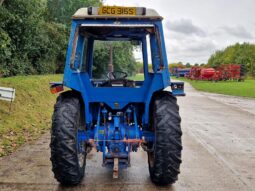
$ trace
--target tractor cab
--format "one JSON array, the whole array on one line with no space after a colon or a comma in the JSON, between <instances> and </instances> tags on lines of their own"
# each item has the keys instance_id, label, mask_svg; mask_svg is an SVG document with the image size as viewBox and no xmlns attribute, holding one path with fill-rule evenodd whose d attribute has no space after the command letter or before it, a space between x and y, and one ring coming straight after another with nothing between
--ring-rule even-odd
<instances>
[{"instance_id":1,"label":"tractor cab","mask_svg":"<svg viewBox=\"0 0 255 191\"><path fill-rule=\"evenodd\" d=\"M81 93L85 102L86 118L88 123L92 122L92 115L88 111L91 103L104 103L113 109L122 109L131 103L145 103L145 113L143 116L144 123L148 123L149 102L153 93L172 85L173 94L184 87L170 82L170 75L168 69L168 63L166 54L162 23L162 17L154 10L141 7L117 7L92 7L79 9L73 16L71 32L67 55L66 64L63 81L64 85ZM110 49L112 45L120 42L125 42L127 46L132 46L133 49L140 49L141 53L141 59L143 63L143 68L144 80L134 80L130 78L130 74L120 68L114 68L113 62L115 61L114 54L115 50ZM105 43L109 49L109 63L107 68L103 68L104 72L104 76L97 77L97 73L93 69L94 62L100 62L100 58L95 59L94 47L99 43ZM149 63L152 63L152 68L149 72ZM125 62L127 61L119 59L119 62ZM105 65L105 63L99 63L99 65ZM132 58L128 61L132 63Z\"/></svg>"},{"instance_id":2,"label":"tractor cab","mask_svg":"<svg viewBox=\"0 0 255 191\"><path fill-rule=\"evenodd\" d=\"M148 154L149 168L152 181L159 184L167 184L175 182L179 172L181 145L181 137L179 110L176 101L176 95L183 95L183 83L172 83L170 79L162 23L162 18L155 10L142 7L129 7L104 6L98 7L81 8L73 15L70 38L66 58L66 63L64 73L63 85L72 90L60 94L55 107L52 126L51 157L55 176L59 182L66 184L74 184L79 183L84 174L86 155L92 147L103 154L103 166L113 168L113 177L118 178L118 168L125 168L131 165L131 152L136 152L141 145ZM143 75L140 80L132 77L135 72L132 64L138 60L143 64ZM124 51L125 60L114 53ZM99 47L107 48L107 53L102 54ZM53 83L52 88L57 89L61 84ZM166 87L173 87L170 91L166 91ZM66 164L71 164L67 169Z\"/></svg>"}]
</instances>

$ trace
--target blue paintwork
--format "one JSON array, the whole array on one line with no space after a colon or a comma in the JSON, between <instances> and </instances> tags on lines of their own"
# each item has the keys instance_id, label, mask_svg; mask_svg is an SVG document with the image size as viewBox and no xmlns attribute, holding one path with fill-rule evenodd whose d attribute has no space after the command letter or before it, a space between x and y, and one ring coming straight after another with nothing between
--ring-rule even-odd
<instances>
[{"instance_id":1,"label":"blue paintwork","mask_svg":"<svg viewBox=\"0 0 255 191\"><path fill-rule=\"evenodd\" d=\"M103 115L103 121L106 121L102 125L98 124L97 125L94 131L94 138L96 145L97 150L103 152L103 163L106 167L108 165L112 166L113 158L119 157L118 158L126 159L121 165L129 165L129 152L130 144L132 144L133 151L136 151L139 145L138 142L130 143L126 143L122 140L139 139L141 138L140 135L141 134L138 128L138 125L135 120L133 125L128 124L128 118L131 119L131 113L133 113L135 119L136 117L135 107L131 108L129 107L124 113L122 112L117 113L117 115L113 115L110 119L104 114L108 111L104 108L99 115ZM105 148L109 151L107 153Z\"/></svg>"},{"instance_id":2,"label":"blue paintwork","mask_svg":"<svg viewBox=\"0 0 255 191\"><path fill-rule=\"evenodd\" d=\"M109 119L109 115L105 115L109 112L105 108L99 109L98 118L98 122L96 126L93 131L79 131L78 136L78 142L87 141L93 139L95 143L97 151L103 152L103 165L111 167L113 162L113 158L122 158L122 164L121 162L122 167L128 166L130 161L130 156L129 154L131 151L136 152L139 146L139 140L142 140L143 136L146 141L154 141L154 133L147 131L142 131L137 123L136 116L136 107L130 106L124 112L120 112L116 115L112 115ZM103 119L104 123L99 123L100 119ZM131 120L135 123L128 123L129 120Z\"/></svg>"},{"instance_id":3,"label":"blue paintwork","mask_svg":"<svg viewBox=\"0 0 255 191\"><path fill-rule=\"evenodd\" d=\"M103 164L107 166L112 164L115 157L121 158L120 165L124 167L129 166L130 158L129 152L136 151L140 143L136 140L154 141L154 134L147 129L149 122L149 108L150 102L154 93L162 90L171 85L164 39L163 29L161 20L151 20L147 19L141 20L135 20L119 19L118 22L122 24L153 24L156 30L155 34L150 34L151 55L153 72L149 74L148 67L148 60L146 38L145 34L137 36L142 43L143 58L144 64L144 74L145 80L142 82L135 82L140 86L134 87L97 87L93 85L91 81L92 77L93 53L93 38L86 39L80 35L78 35L76 50L72 50L75 39L77 39L76 30L83 24L113 24L117 20L112 19L104 20L99 20L86 19L82 20L73 20L72 22L70 38L66 58L66 64L64 72L64 78L63 82L64 86L80 92L84 102L86 125L86 131L78 131L77 140L78 146L85 141L94 140L97 150L103 153ZM83 55L85 44L88 50L87 55L87 70L82 72L82 61L85 55ZM74 63L71 63L72 51L75 51ZM179 95L176 89L175 94Z\"/></svg>"}]
</instances>

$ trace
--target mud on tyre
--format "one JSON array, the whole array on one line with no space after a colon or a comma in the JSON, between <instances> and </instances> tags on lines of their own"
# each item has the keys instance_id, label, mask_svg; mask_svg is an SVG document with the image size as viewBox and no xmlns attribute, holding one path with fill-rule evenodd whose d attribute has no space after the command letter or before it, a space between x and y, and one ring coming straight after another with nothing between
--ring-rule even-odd
<instances>
[{"instance_id":1,"label":"mud on tyre","mask_svg":"<svg viewBox=\"0 0 255 191\"><path fill-rule=\"evenodd\" d=\"M83 104L80 97L79 93L72 91L68 91L61 94L58 98L54 108L54 112L52 118L51 141L50 145L51 151L52 170L56 179L62 184L69 185L74 185L80 183L84 175L86 160L86 148L85 143L80 143L78 149L77 136L78 130L81 128L85 128L85 124L83 114Z\"/></svg>"},{"instance_id":2,"label":"mud on tyre","mask_svg":"<svg viewBox=\"0 0 255 191\"><path fill-rule=\"evenodd\" d=\"M181 139L182 133L180 125L181 119L179 113L179 107L177 103L176 97L172 96L169 92L160 92L154 96L151 105L151 116L152 114L151 123L151 130L155 132L155 140L151 150L148 153L148 160L150 176L152 181L156 184L161 185L165 185L174 183L178 178L178 174L180 173L181 155L182 147L182 143Z\"/></svg>"}]
</instances>

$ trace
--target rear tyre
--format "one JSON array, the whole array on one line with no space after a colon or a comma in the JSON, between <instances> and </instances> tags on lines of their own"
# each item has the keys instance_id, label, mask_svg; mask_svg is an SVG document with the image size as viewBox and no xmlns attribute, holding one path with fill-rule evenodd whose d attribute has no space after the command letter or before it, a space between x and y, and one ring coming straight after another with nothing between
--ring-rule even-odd
<instances>
[{"instance_id":1,"label":"rear tyre","mask_svg":"<svg viewBox=\"0 0 255 191\"><path fill-rule=\"evenodd\" d=\"M162 185L173 184L178 178L178 174L180 173L181 155L182 147L182 143L181 139L182 133L180 125L181 119L179 115L179 107L177 103L176 97L172 96L169 92L161 92L156 95L152 101L152 111L153 117L151 123L151 128L155 133L155 141L152 148L148 153L148 158L149 170L151 179L155 184Z\"/></svg>"},{"instance_id":2,"label":"rear tyre","mask_svg":"<svg viewBox=\"0 0 255 191\"><path fill-rule=\"evenodd\" d=\"M84 175L86 160L86 148L85 143L78 142L78 129L85 129L85 125L83 118L83 105L81 101L80 95L76 92L72 91L68 91L61 94L57 99L54 109L54 113L52 118L51 141L50 145L51 151L52 170L56 179L62 184L67 185L74 185L80 183Z\"/></svg>"}]
</instances>

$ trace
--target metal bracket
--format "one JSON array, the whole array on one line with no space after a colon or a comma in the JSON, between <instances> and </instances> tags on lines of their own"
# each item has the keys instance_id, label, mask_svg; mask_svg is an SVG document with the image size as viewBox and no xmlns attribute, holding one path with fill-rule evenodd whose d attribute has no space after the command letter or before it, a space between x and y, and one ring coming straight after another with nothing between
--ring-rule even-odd
<instances>
[{"instance_id":1,"label":"metal bracket","mask_svg":"<svg viewBox=\"0 0 255 191\"><path fill-rule=\"evenodd\" d=\"M175 96L185 96L186 94L184 92L184 82L171 82L172 95L173 94Z\"/></svg>"},{"instance_id":2,"label":"metal bracket","mask_svg":"<svg viewBox=\"0 0 255 191\"><path fill-rule=\"evenodd\" d=\"M113 178L116 179L118 178L118 170L119 166L118 168L119 164L119 159L118 158L114 158L114 162L113 173Z\"/></svg>"}]
</instances>

